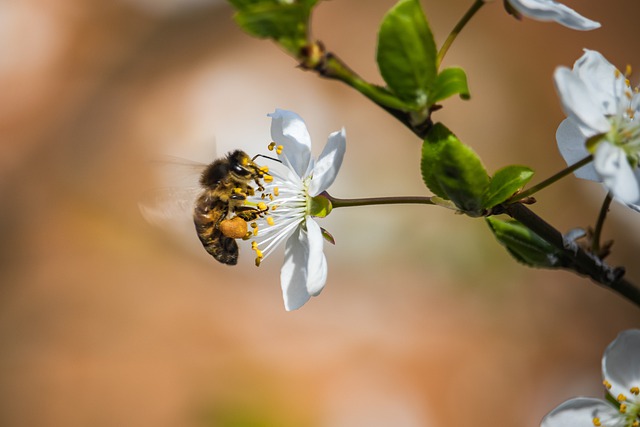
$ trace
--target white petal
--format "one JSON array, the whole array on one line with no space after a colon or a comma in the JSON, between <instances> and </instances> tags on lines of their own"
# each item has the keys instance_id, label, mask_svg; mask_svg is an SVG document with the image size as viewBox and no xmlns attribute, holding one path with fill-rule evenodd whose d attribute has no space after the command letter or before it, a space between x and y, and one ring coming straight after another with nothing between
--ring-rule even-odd
<instances>
[{"instance_id":1,"label":"white petal","mask_svg":"<svg viewBox=\"0 0 640 427\"><path fill-rule=\"evenodd\" d=\"M597 417L603 420L607 420L618 417L618 411L611 405L600 399L579 397L566 401L557 407L544 417L541 423L541 427L586 427L593 426L593 419Z\"/></svg>"},{"instance_id":2,"label":"white petal","mask_svg":"<svg viewBox=\"0 0 640 427\"><path fill-rule=\"evenodd\" d=\"M621 393L629 397L629 389L633 386L640 387L640 330L627 330L619 334L617 338L608 346L604 353L602 364L603 378L610 382L612 386L611 390L609 391L612 396L616 397Z\"/></svg>"},{"instance_id":3,"label":"white petal","mask_svg":"<svg viewBox=\"0 0 640 427\"><path fill-rule=\"evenodd\" d=\"M602 141L598 146L594 155L594 166L596 170L601 177L604 184L618 200L624 203L636 203L640 198L640 191L636 177L626 157L624 150L611 144L606 141Z\"/></svg>"},{"instance_id":4,"label":"white petal","mask_svg":"<svg viewBox=\"0 0 640 427\"><path fill-rule=\"evenodd\" d=\"M309 255L307 261L307 278L306 287L309 294L316 297L321 292L325 285L327 277L327 265L325 256L323 250L324 239L320 227L312 218L308 217L306 221L306 233Z\"/></svg>"},{"instance_id":5,"label":"white petal","mask_svg":"<svg viewBox=\"0 0 640 427\"><path fill-rule=\"evenodd\" d=\"M624 96L626 86L624 76L608 61L598 51L586 50L583 56L576 61L573 68L573 73L581 79L589 89L589 95L600 107L602 112L606 115L613 115L618 113L618 104Z\"/></svg>"},{"instance_id":6,"label":"white petal","mask_svg":"<svg viewBox=\"0 0 640 427\"><path fill-rule=\"evenodd\" d=\"M295 113L287 110L276 109L273 113L267 115L272 118L271 131L271 137L278 145L282 145L283 149L282 153L279 157L284 163L298 174L298 176L303 177L309 166L311 158L311 140L306 125L301 117Z\"/></svg>"},{"instance_id":7,"label":"white petal","mask_svg":"<svg viewBox=\"0 0 640 427\"><path fill-rule=\"evenodd\" d=\"M564 5L551 0L508 0L511 5L519 12L528 17L541 21L555 21L569 28L580 30L592 30L602 26L597 22L587 19L570 8Z\"/></svg>"},{"instance_id":8,"label":"white petal","mask_svg":"<svg viewBox=\"0 0 640 427\"><path fill-rule=\"evenodd\" d=\"M309 255L308 247L306 243L306 236L303 235L304 231L299 227L289 238L286 244L283 265L281 269L281 284L285 308L288 311L295 310L303 306L309 300L310 296L306 286L307 266Z\"/></svg>"},{"instance_id":9,"label":"white petal","mask_svg":"<svg viewBox=\"0 0 640 427\"><path fill-rule=\"evenodd\" d=\"M593 131L587 136L592 136L601 133L607 132L610 128L610 124L605 115L606 113L592 94L590 89L581 78L566 67L558 67L554 73L554 82L562 104L565 114L576 121L583 129Z\"/></svg>"},{"instance_id":10,"label":"white petal","mask_svg":"<svg viewBox=\"0 0 640 427\"><path fill-rule=\"evenodd\" d=\"M344 128L342 130L332 133L329 137L323 151L317 161L313 170L313 178L309 190L309 194L313 197L328 189L335 179L341 166L346 149L346 134Z\"/></svg>"},{"instance_id":11,"label":"white petal","mask_svg":"<svg viewBox=\"0 0 640 427\"><path fill-rule=\"evenodd\" d=\"M559 150L567 165L572 165L583 159L589 155L586 145L587 138L573 120L569 119L565 119L559 126L556 133L556 139ZM592 162L575 171L576 177L600 182L601 180L594 167Z\"/></svg>"}]
</instances>

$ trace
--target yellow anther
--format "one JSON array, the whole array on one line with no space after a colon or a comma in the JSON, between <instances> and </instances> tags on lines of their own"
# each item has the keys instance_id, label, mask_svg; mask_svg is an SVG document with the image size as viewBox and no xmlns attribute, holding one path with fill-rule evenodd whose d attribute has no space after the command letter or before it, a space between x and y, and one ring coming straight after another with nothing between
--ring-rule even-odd
<instances>
[{"instance_id":1,"label":"yellow anther","mask_svg":"<svg viewBox=\"0 0 640 427\"><path fill-rule=\"evenodd\" d=\"M622 393L617 396L617 401L619 402L623 402L627 400L626 396Z\"/></svg>"},{"instance_id":2,"label":"yellow anther","mask_svg":"<svg viewBox=\"0 0 640 427\"><path fill-rule=\"evenodd\" d=\"M276 152L279 156L281 154L283 150L283 146L282 145L278 145L276 148Z\"/></svg>"},{"instance_id":3,"label":"yellow anther","mask_svg":"<svg viewBox=\"0 0 640 427\"><path fill-rule=\"evenodd\" d=\"M268 148L269 151L271 151L276 147L276 143L274 142L270 142L267 148Z\"/></svg>"},{"instance_id":4,"label":"yellow anther","mask_svg":"<svg viewBox=\"0 0 640 427\"><path fill-rule=\"evenodd\" d=\"M626 413L627 409L627 405L623 403L624 404L621 404L619 409L620 413Z\"/></svg>"},{"instance_id":5,"label":"yellow anther","mask_svg":"<svg viewBox=\"0 0 640 427\"><path fill-rule=\"evenodd\" d=\"M266 196L263 192L260 197L261 197L262 200L264 200Z\"/></svg>"},{"instance_id":6,"label":"yellow anther","mask_svg":"<svg viewBox=\"0 0 640 427\"><path fill-rule=\"evenodd\" d=\"M640 427L640 421L636 420L630 425L633 427Z\"/></svg>"},{"instance_id":7,"label":"yellow anther","mask_svg":"<svg viewBox=\"0 0 640 427\"><path fill-rule=\"evenodd\" d=\"M242 193L242 189L238 187L237 187L233 189L233 191L235 194L239 194Z\"/></svg>"},{"instance_id":8,"label":"yellow anther","mask_svg":"<svg viewBox=\"0 0 640 427\"><path fill-rule=\"evenodd\" d=\"M630 87L631 86L630 81L629 79L625 79L625 83L627 87Z\"/></svg>"},{"instance_id":9,"label":"yellow anther","mask_svg":"<svg viewBox=\"0 0 640 427\"><path fill-rule=\"evenodd\" d=\"M254 191L253 187L248 187L247 192L247 193L249 196L253 196L255 195L255 191Z\"/></svg>"},{"instance_id":10,"label":"yellow anther","mask_svg":"<svg viewBox=\"0 0 640 427\"><path fill-rule=\"evenodd\" d=\"M257 227L253 229L253 235L256 236L258 235L258 227Z\"/></svg>"},{"instance_id":11,"label":"yellow anther","mask_svg":"<svg viewBox=\"0 0 640 427\"><path fill-rule=\"evenodd\" d=\"M625 69L625 76L629 77L632 73L632 68L630 64L627 64L626 68Z\"/></svg>"},{"instance_id":12,"label":"yellow anther","mask_svg":"<svg viewBox=\"0 0 640 427\"><path fill-rule=\"evenodd\" d=\"M607 390L610 390L612 386L610 382L606 380L603 380L603 384Z\"/></svg>"},{"instance_id":13,"label":"yellow anther","mask_svg":"<svg viewBox=\"0 0 640 427\"><path fill-rule=\"evenodd\" d=\"M252 250L258 249L257 248L258 245L257 242L253 241L252 240L251 246Z\"/></svg>"},{"instance_id":14,"label":"yellow anther","mask_svg":"<svg viewBox=\"0 0 640 427\"><path fill-rule=\"evenodd\" d=\"M257 229L258 225L255 221L253 222L251 222L250 226L255 229L256 227Z\"/></svg>"},{"instance_id":15,"label":"yellow anther","mask_svg":"<svg viewBox=\"0 0 640 427\"><path fill-rule=\"evenodd\" d=\"M269 167L267 166L263 166L258 169L263 173L266 174L269 172Z\"/></svg>"},{"instance_id":16,"label":"yellow anther","mask_svg":"<svg viewBox=\"0 0 640 427\"><path fill-rule=\"evenodd\" d=\"M265 183L271 183L273 181L273 177L271 175L266 174L263 178Z\"/></svg>"},{"instance_id":17,"label":"yellow anther","mask_svg":"<svg viewBox=\"0 0 640 427\"><path fill-rule=\"evenodd\" d=\"M630 390L631 393L637 396L640 394L640 388L636 386L637 387L632 387Z\"/></svg>"},{"instance_id":18,"label":"yellow anther","mask_svg":"<svg viewBox=\"0 0 640 427\"><path fill-rule=\"evenodd\" d=\"M278 187L274 187L273 189L273 193L275 196L279 196L279 189Z\"/></svg>"},{"instance_id":19,"label":"yellow anther","mask_svg":"<svg viewBox=\"0 0 640 427\"><path fill-rule=\"evenodd\" d=\"M252 232L248 231L242 239L243 240L247 240L252 236Z\"/></svg>"},{"instance_id":20,"label":"yellow anther","mask_svg":"<svg viewBox=\"0 0 640 427\"><path fill-rule=\"evenodd\" d=\"M255 263L256 267L259 267L261 262L261 258L255 258Z\"/></svg>"},{"instance_id":21,"label":"yellow anther","mask_svg":"<svg viewBox=\"0 0 640 427\"><path fill-rule=\"evenodd\" d=\"M600 419L598 417L594 417L592 421L593 425L597 427L600 427L601 425Z\"/></svg>"},{"instance_id":22,"label":"yellow anther","mask_svg":"<svg viewBox=\"0 0 640 427\"><path fill-rule=\"evenodd\" d=\"M255 250L256 254L256 257L260 259L264 258L263 257L263 255L262 251L256 248Z\"/></svg>"},{"instance_id":23,"label":"yellow anther","mask_svg":"<svg viewBox=\"0 0 640 427\"><path fill-rule=\"evenodd\" d=\"M273 202L274 198L273 194L271 194L271 192L268 196L271 202L272 200Z\"/></svg>"},{"instance_id":24,"label":"yellow anther","mask_svg":"<svg viewBox=\"0 0 640 427\"><path fill-rule=\"evenodd\" d=\"M273 205L271 208L272 211L275 211L278 205Z\"/></svg>"},{"instance_id":25,"label":"yellow anther","mask_svg":"<svg viewBox=\"0 0 640 427\"><path fill-rule=\"evenodd\" d=\"M263 202L259 202L257 205L258 209L262 211L264 211L268 210L268 209L267 205Z\"/></svg>"},{"instance_id":26,"label":"yellow anther","mask_svg":"<svg viewBox=\"0 0 640 427\"><path fill-rule=\"evenodd\" d=\"M268 216L267 218L266 216L266 220L268 224L268 225L272 226L274 225L274 221L272 217Z\"/></svg>"},{"instance_id":27,"label":"yellow anther","mask_svg":"<svg viewBox=\"0 0 640 427\"><path fill-rule=\"evenodd\" d=\"M621 77L622 73L617 69L615 69L614 75L616 79L620 77Z\"/></svg>"}]
</instances>

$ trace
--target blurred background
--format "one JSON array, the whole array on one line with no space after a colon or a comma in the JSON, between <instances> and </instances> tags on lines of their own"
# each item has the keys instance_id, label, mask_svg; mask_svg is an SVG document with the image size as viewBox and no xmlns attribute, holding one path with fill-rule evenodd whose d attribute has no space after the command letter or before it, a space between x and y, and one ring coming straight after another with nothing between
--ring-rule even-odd
<instances>
[{"instance_id":1,"label":"blurred background","mask_svg":"<svg viewBox=\"0 0 640 427\"><path fill-rule=\"evenodd\" d=\"M330 277L323 293L296 312L284 312L278 280L282 249L255 269L250 247L242 247L240 264L232 269L217 263L203 251L188 219L174 229L153 228L140 217L137 203L143 193L159 184L148 160L165 153L206 163L234 148L263 153L270 139L268 113L279 107L298 112L307 121L318 155L329 133L345 126L349 145L343 167L330 193L337 197L428 195L419 173L420 142L404 127L348 87L302 70L271 42L252 39L233 25L231 7L217 0L0 0L0 426L376 427L381 426L538 426L542 416L564 400L575 395L601 396L600 360L605 347L620 331L640 325L640 311L621 297L569 272L534 270L519 265L497 244L484 223L430 206L393 206L340 209L321 222L336 237L336 246L326 245ZM565 2L604 27L587 33L568 30L556 24L516 20L506 14L499 0L485 6L458 38L444 63L466 68L473 97L468 103L452 98L436 115L477 151L491 172L507 164L526 164L536 170L535 183L566 166L555 147L555 129L563 117L551 80L555 66L571 66L585 47L601 51L616 66L640 68L637 52L639 3L635 0ZM393 0L335 0L320 3L313 18L313 34L366 79L382 84L374 60L377 27ZM561 230L594 224L604 193L599 185L570 177L541 193L533 209ZM616 241L610 263L628 267L628 277L640 284L640 218L614 203L604 235ZM472 0L422 1L439 44L470 5Z\"/></svg>"}]
</instances>

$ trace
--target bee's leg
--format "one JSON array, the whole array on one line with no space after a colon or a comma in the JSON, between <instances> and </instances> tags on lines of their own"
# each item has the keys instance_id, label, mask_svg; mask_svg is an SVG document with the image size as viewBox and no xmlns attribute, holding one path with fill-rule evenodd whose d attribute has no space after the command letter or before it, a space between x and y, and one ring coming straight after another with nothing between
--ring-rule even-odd
<instances>
[{"instance_id":1,"label":"bee's leg","mask_svg":"<svg viewBox=\"0 0 640 427\"><path fill-rule=\"evenodd\" d=\"M218 217L213 224L213 228L216 229L218 229L221 222L227 217L229 210L228 206L223 207L225 208L221 208L221 213Z\"/></svg>"},{"instance_id":2,"label":"bee's leg","mask_svg":"<svg viewBox=\"0 0 640 427\"><path fill-rule=\"evenodd\" d=\"M260 217L266 210L261 210L254 207L246 206L242 206L237 208L236 208L235 212L237 216L248 222L252 221Z\"/></svg>"}]
</instances>

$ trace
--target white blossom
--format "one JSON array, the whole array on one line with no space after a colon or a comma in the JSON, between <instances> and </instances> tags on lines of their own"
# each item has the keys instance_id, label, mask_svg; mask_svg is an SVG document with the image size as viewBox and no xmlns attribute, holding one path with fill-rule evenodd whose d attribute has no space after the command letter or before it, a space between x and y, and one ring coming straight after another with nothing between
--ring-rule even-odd
<instances>
[{"instance_id":1,"label":"white blossom","mask_svg":"<svg viewBox=\"0 0 640 427\"><path fill-rule=\"evenodd\" d=\"M567 6L552 0L505 0L517 13L539 21L554 21L569 28L577 30L591 30L601 27L600 23L586 18Z\"/></svg>"}]
</instances>

